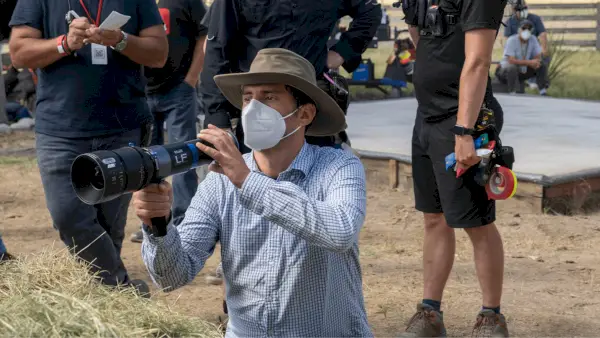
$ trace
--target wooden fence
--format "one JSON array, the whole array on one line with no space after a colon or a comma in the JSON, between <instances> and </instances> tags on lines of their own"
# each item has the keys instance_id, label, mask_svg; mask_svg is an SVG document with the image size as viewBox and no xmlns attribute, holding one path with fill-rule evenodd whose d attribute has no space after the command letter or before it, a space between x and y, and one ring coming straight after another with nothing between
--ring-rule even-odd
<instances>
[{"instance_id":1,"label":"wooden fence","mask_svg":"<svg viewBox=\"0 0 600 338\"><path fill-rule=\"evenodd\" d=\"M545 23L550 22L558 22L595 21L595 27L583 28L546 28L549 35L562 35L566 38L557 41L566 46L589 47L595 47L595 49L600 51L600 2L596 3L587 3L541 4L532 4L528 5L530 12L535 13L536 10L553 10L557 12L573 10L595 10L595 14L555 15L540 15ZM595 34L595 39L591 40L577 39L570 39L567 37L574 34Z\"/></svg>"},{"instance_id":2,"label":"wooden fence","mask_svg":"<svg viewBox=\"0 0 600 338\"><path fill-rule=\"evenodd\" d=\"M582 47L593 47L600 52L600 2L595 3L528 3L529 12L539 15L542 19L546 27L547 32L553 39L554 43L560 43L565 46ZM403 14L401 10L389 6L385 6L386 10L390 17L390 25L395 26L398 30L407 28L402 20ZM589 26L593 25L593 27L572 28L562 27L548 27L551 26L564 26L568 23L572 23L585 24L586 21ZM505 23L512 13L511 5L507 5L505 16ZM576 39L576 35L580 35L585 34L589 36L594 35L595 39ZM593 14L571 14L574 12L585 12ZM544 11L553 13L551 14L539 14Z\"/></svg>"}]
</instances>

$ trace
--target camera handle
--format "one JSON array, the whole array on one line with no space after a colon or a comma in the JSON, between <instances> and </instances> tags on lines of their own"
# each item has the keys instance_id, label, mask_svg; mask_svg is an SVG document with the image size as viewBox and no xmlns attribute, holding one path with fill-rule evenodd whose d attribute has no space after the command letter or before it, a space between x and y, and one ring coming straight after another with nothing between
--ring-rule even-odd
<instances>
[{"instance_id":1,"label":"camera handle","mask_svg":"<svg viewBox=\"0 0 600 338\"><path fill-rule=\"evenodd\" d=\"M167 229L168 221L167 217L156 217L151 219L152 226L151 227L152 234L156 237L164 237L167 233ZM163 180L164 179L161 179L150 182L153 183L160 184Z\"/></svg>"}]
</instances>

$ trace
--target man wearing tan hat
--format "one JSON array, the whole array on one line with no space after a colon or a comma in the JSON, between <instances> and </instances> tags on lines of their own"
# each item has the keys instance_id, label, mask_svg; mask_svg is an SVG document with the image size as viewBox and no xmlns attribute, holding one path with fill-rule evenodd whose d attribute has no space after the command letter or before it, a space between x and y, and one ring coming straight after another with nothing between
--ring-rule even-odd
<instances>
[{"instance_id":1,"label":"man wearing tan hat","mask_svg":"<svg viewBox=\"0 0 600 338\"><path fill-rule=\"evenodd\" d=\"M226 337L253 336L298 336L302 337L333 336L371 336L364 305L358 247L358 235L364 221L366 206L366 189L364 169L359 159L351 153L329 147L320 147L306 143L305 135L322 136L333 135L345 127L345 118L341 109L332 98L317 86L314 67L304 58L288 50L275 48L259 51L248 72L215 76L215 81L228 101L242 111L242 124L246 132L245 143L253 151L242 156L229 133L210 124L198 137L216 148L197 143L197 147L215 160L209 167L211 171L200 185L182 222L177 228L169 224L166 235L159 238L152 234L151 217L169 217L173 194L167 182L151 186L134 194L134 207L144 226L143 259L155 283L168 292L191 282L214 251L216 243L220 241L229 316Z\"/></svg>"}]
</instances>

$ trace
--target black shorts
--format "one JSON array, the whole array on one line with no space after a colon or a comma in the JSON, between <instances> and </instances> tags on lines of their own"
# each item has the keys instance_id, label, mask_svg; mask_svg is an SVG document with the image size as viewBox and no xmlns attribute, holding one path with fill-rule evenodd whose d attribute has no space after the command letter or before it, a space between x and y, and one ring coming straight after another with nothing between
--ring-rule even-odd
<instances>
[{"instance_id":1,"label":"black shorts","mask_svg":"<svg viewBox=\"0 0 600 338\"><path fill-rule=\"evenodd\" d=\"M495 201L488 199L485 188L477 183L474 178L476 171L474 166L459 178L456 178L456 173L451 169L447 171L445 167L445 157L449 154L454 152L455 142L455 136L450 130L456 123L456 116L447 119L436 123L426 123L421 114L417 113L412 141L412 170L416 209L425 213L443 213L449 226L455 228L469 228L487 225L495 221L496 216ZM502 129L502 110L496 100L490 107L494 111L499 123L498 129Z\"/></svg>"}]
</instances>

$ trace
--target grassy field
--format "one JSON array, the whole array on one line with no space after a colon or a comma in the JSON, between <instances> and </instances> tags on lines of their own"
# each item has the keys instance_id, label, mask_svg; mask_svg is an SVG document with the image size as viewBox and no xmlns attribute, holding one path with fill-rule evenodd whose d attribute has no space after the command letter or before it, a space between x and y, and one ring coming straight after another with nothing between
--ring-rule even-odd
<instances>
[{"instance_id":1,"label":"grassy field","mask_svg":"<svg viewBox=\"0 0 600 338\"><path fill-rule=\"evenodd\" d=\"M600 80L600 52L592 51L572 51L562 50L556 53L563 53L567 55L563 67L565 67L564 74L553 80L549 91L549 95L555 97L573 98L595 100L600 100L600 85L597 84ZM392 42L384 42L379 44L379 49L368 49L363 58L370 59L375 63L375 74L377 78L383 77L386 65L385 61L392 51ZM382 97L381 93L375 89L365 89L361 87L354 87L350 89L354 95L363 96L367 92L373 96L378 97ZM493 60L500 60L502 56L502 49L499 43L494 52ZM411 86L408 90L412 90Z\"/></svg>"}]
</instances>

